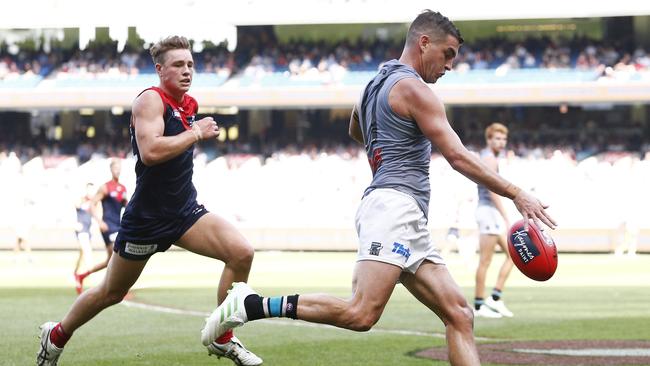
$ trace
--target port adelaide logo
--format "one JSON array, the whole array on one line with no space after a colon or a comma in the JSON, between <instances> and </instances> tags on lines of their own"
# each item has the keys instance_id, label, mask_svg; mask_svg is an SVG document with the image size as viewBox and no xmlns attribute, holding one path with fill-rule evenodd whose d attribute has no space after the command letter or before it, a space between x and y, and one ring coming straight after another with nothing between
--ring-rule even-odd
<instances>
[{"instance_id":1,"label":"port adelaide logo","mask_svg":"<svg viewBox=\"0 0 650 366\"><path fill-rule=\"evenodd\" d=\"M369 253L370 255L379 256L380 252L383 247L381 243L379 242L372 242L369 249Z\"/></svg>"}]
</instances>

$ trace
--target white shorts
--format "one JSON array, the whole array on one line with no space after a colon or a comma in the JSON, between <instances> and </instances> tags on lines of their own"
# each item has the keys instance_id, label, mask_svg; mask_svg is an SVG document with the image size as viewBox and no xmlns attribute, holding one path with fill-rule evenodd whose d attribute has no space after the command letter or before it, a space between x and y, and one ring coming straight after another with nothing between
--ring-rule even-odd
<instances>
[{"instance_id":1,"label":"white shorts","mask_svg":"<svg viewBox=\"0 0 650 366\"><path fill-rule=\"evenodd\" d=\"M438 264L444 264L444 261L433 244L427 226L427 220L413 197L393 189L382 188L374 190L364 197L357 211L355 220L359 243L358 256L357 261L370 260L383 262L395 265L414 274L425 259Z\"/></svg>"},{"instance_id":2,"label":"white shorts","mask_svg":"<svg viewBox=\"0 0 650 366\"><path fill-rule=\"evenodd\" d=\"M495 207L486 205L479 205L476 210L475 215L476 220L478 225L480 234L499 235L504 235L506 230L504 221L500 213Z\"/></svg>"}]
</instances>

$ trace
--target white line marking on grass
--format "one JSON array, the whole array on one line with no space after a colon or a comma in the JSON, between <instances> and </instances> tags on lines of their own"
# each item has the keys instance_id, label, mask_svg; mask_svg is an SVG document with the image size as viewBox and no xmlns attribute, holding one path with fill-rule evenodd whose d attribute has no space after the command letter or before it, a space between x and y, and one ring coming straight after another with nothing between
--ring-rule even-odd
<instances>
[{"instance_id":1,"label":"white line marking on grass","mask_svg":"<svg viewBox=\"0 0 650 366\"><path fill-rule=\"evenodd\" d=\"M124 300L120 303L126 307L137 308L150 311L165 313L169 314L186 315L201 317L208 317L210 313L192 310L179 309L170 307L143 303L131 300ZM290 321L279 319L262 319L255 322L261 322L269 324L276 324L289 326L339 330L345 330L333 326L322 324L303 322L305 321ZM428 337L441 338L445 338L445 334L405 330L397 330L372 328L369 332L373 333ZM487 338L476 337L477 340L491 340Z\"/></svg>"},{"instance_id":2,"label":"white line marking on grass","mask_svg":"<svg viewBox=\"0 0 650 366\"><path fill-rule=\"evenodd\" d=\"M124 300L120 303L127 307L137 308L151 311L171 314L184 315L188 315L200 317L207 317L211 314L205 312L190 310L180 309L162 306L142 303L129 300Z\"/></svg>"}]
</instances>

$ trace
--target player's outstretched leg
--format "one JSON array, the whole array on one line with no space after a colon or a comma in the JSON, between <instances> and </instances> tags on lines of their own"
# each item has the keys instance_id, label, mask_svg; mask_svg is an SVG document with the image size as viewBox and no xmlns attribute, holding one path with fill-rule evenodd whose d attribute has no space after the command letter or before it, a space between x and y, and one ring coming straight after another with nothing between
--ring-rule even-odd
<instances>
[{"instance_id":1,"label":"player's outstretched leg","mask_svg":"<svg viewBox=\"0 0 650 366\"><path fill-rule=\"evenodd\" d=\"M60 323L49 322L41 325L41 339L39 351L37 357L37 365L50 366L57 365L58 360L67 342L76 330L104 309L120 302L140 275L146 264L146 260L138 261L128 260L117 255L112 257L104 280L100 285L85 292L78 297Z\"/></svg>"},{"instance_id":2,"label":"player's outstretched leg","mask_svg":"<svg viewBox=\"0 0 650 366\"><path fill-rule=\"evenodd\" d=\"M241 282L234 283L226 298L207 319L201 334L201 340L204 345L210 345L214 337L225 337L233 328L241 326L247 322L265 318L282 317L332 325L338 327L358 331L367 331L377 322L393 290L402 270L400 267L377 261L359 261L356 266L353 284L353 298L346 300L324 294L295 295L271 297L261 297L245 283ZM300 305L300 316L298 316L298 309Z\"/></svg>"}]
</instances>

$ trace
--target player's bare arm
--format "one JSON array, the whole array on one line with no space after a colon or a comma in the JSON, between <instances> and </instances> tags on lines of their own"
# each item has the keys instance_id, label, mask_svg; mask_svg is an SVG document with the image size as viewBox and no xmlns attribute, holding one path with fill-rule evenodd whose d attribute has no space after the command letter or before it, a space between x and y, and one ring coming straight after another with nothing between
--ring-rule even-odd
<instances>
[{"instance_id":1,"label":"player's bare arm","mask_svg":"<svg viewBox=\"0 0 650 366\"><path fill-rule=\"evenodd\" d=\"M505 179L489 168L476 156L466 149L455 132L451 127L447 119L443 104L428 86L419 80L406 78L397 83L389 95L389 99L391 106L395 112L407 118L415 120L423 133L438 149L455 170L477 183L483 184L490 190L502 196L512 199L515 205L524 218L533 219L538 226L540 220L550 228L555 228L556 223L545 210L548 206L541 203L538 199L527 193Z\"/></svg>"},{"instance_id":2,"label":"player's bare arm","mask_svg":"<svg viewBox=\"0 0 650 366\"><path fill-rule=\"evenodd\" d=\"M364 143L362 132L359 123L358 109L356 105L354 105L353 108L350 119L349 128L349 136L359 143L363 145Z\"/></svg>"},{"instance_id":3,"label":"player's bare arm","mask_svg":"<svg viewBox=\"0 0 650 366\"><path fill-rule=\"evenodd\" d=\"M169 160L181 154L193 144L203 139L215 138L220 134L216 123L211 116L195 121L192 129L174 136L164 136L164 123L163 119L164 107L160 97L154 90L147 90L134 101L133 110L135 135L143 164L150 166L159 164Z\"/></svg>"},{"instance_id":4,"label":"player's bare arm","mask_svg":"<svg viewBox=\"0 0 650 366\"><path fill-rule=\"evenodd\" d=\"M490 191L490 197L494 205L497 210L501 215L506 223L506 227L510 227L508 216L500 196L494 192ZM495 172L497 172L498 165L498 161L495 156L488 155L488 156L481 158L484 164L490 169Z\"/></svg>"},{"instance_id":5,"label":"player's bare arm","mask_svg":"<svg viewBox=\"0 0 650 366\"><path fill-rule=\"evenodd\" d=\"M103 216L98 207L99 203L108 195L107 189L105 184L101 185L96 194L92 197L90 205L90 212L92 216L96 221L99 225L101 231L104 232L108 230L108 226L103 220Z\"/></svg>"}]
</instances>

